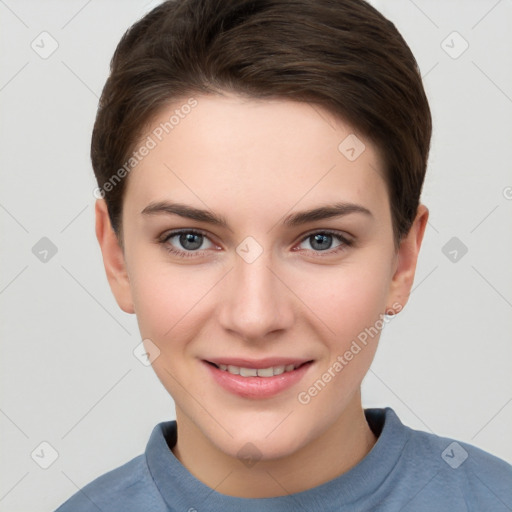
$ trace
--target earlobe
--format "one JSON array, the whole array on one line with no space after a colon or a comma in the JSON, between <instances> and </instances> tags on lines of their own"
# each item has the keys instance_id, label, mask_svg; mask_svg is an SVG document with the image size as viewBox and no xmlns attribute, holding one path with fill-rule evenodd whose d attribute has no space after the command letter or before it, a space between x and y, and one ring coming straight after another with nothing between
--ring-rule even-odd
<instances>
[{"instance_id":1,"label":"earlobe","mask_svg":"<svg viewBox=\"0 0 512 512\"><path fill-rule=\"evenodd\" d=\"M408 234L402 239L397 255L397 262L391 284L388 302L386 309L386 314L396 314L400 312L408 301L414 280L417 262L429 214L428 208L420 203L417 214Z\"/></svg>"},{"instance_id":2,"label":"earlobe","mask_svg":"<svg viewBox=\"0 0 512 512\"><path fill-rule=\"evenodd\" d=\"M134 309L129 279L126 267L125 257L116 235L111 225L106 203L103 199L97 199L95 206L96 223L95 226L96 236L101 249L106 274L113 294L120 308L127 313L135 313Z\"/></svg>"}]
</instances>

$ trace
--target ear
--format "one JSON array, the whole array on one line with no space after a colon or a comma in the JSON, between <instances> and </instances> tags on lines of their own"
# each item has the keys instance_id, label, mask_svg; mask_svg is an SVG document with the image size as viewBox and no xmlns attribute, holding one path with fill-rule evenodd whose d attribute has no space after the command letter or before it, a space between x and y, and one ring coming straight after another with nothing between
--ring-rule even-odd
<instances>
[{"instance_id":1,"label":"ear","mask_svg":"<svg viewBox=\"0 0 512 512\"><path fill-rule=\"evenodd\" d=\"M388 299L388 305L386 309L386 314L397 314L403 309L409 298L414 279L417 261L429 215L429 212L425 205L420 204L417 211L417 214L408 234L402 239L397 253L396 266L390 288Z\"/></svg>"},{"instance_id":2,"label":"ear","mask_svg":"<svg viewBox=\"0 0 512 512\"><path fill-rule=\"evenodd\" d=\"M134 313L131 291L123 250L120 245L117 237L111 225L106 203L103 199L97 199L95 206L96 222L95 226L96 234L102 253L105 270L112 292L120 308L127 313Z\"/></svg>"}]
</instances>

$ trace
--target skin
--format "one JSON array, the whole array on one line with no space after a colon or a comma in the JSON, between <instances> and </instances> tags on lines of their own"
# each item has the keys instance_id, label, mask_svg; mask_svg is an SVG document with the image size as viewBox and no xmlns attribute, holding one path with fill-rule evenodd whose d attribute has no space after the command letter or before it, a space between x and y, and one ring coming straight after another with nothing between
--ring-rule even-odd
<instances>
[{"instance_id":1,"label":"skin","mask_svg":"<svg viewBox=\"0 0 512 512\"><path fill-rule=\"evenodd\" d=\"M161 350L152 367L175 402L179 438L172 452L195 477L221 494L248 498L273 497L303 491L327 482L354 467L377 442L364 417L359 387L375 355L378 334L306 405L297 401L298 392L307 391L366 328L375 325L381 314L401 311L409 296L428 215L427 207L420 205L413 226L396 251L394 246L389 199L378 149L358 133L367 149L353 162L338 150L339 143L355 131L349 125L317 106L285 100L257 100L226 94L195 97L199 104L129 173L123 206L123 249L111 228L104 199L96 201L96 231L111 289L122 311L136 314L142 338L150 340ZM271 398L249 400L220 389L200 360L224 356L258 358L277 356L301 357L315 361L299 383ZM140 213L150 202L172 200L212 211L227 218L229 229L164 213L145 215ZM293 227L283 226L284 215L340 201L358 204L370 210L371 214L353 213ZM255 239L264 252L250 264L236 253L236 248L248 235ZM183 245L178 235L160 244L161 236L179 228L200 229L208 234ZM236 457L239 451L248 441L256 446L261 458L249 468ZM350 247L333 237L318 245L312 235L323 229L334 229L354 241ZM143 139L187 100L160 111ZM197 255L187 258L168 253L169 246ZM342 244L343 250L333 253Z\"/></svg>"}]
</instances>

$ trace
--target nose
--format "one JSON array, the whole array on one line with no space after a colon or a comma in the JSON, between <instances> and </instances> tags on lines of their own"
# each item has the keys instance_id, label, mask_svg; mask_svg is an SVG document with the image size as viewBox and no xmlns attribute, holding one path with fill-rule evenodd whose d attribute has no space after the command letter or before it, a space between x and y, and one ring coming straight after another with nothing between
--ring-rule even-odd
<instances>
[{"instance_id":1,"label":"nose","mask_svg":"<svg viewBox=\"0 0 512 512\"><path fill-rule=\"evenodd\" d=\"M270 251L264 251L253 261L236 256L233 270L226 276L228 282L224 289L221 301L220 321L224 329L232 334L248 341L255 342L266 340L270 337L274 339L278 332L284 333L294 324L293 294L287 286L276 265L272 264Z\"/></svg>"}]
</instances>

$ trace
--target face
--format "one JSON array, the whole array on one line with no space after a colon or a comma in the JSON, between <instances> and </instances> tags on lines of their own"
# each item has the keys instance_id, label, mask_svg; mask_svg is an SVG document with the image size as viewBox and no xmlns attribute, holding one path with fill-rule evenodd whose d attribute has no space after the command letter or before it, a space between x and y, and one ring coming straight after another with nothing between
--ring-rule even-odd
<instances>
[{"instance_id":1,"label":"face","mask_svg":"<svg viewBox=\"0 0 512 512\"><path fill-rule=\"evenodd\" d=\"M124 253L101 227L98 233L111 286L121 308L135 313L149 352L160 355L152 362L155 372L176 403L177 418L190 423L218 449L234 458L247 441L256 445L264 460L291 455L334 426L358 397L360 386L374 356L379 335L367 336L380 328L384 313L403 308L410 288L423 228L414 228L398 254L394 247L390 206L380 156L374 146L349 126L315 105L282 100L260 101L227 94L223 96L196 96L197 104L166 134L161 127L181 105L177 103L161 112L141 141L151 136L157 143L129 174L123 207ZM301 216L297 214L320 208L333 208L331 215ZM231 371L251 375L258 370L273 377L233 375L222 368L231 364ZM97 212L108 223L103 203L98 201ZM206 213L191 216L177 204Z\"/></svg>"}]
</instances>

